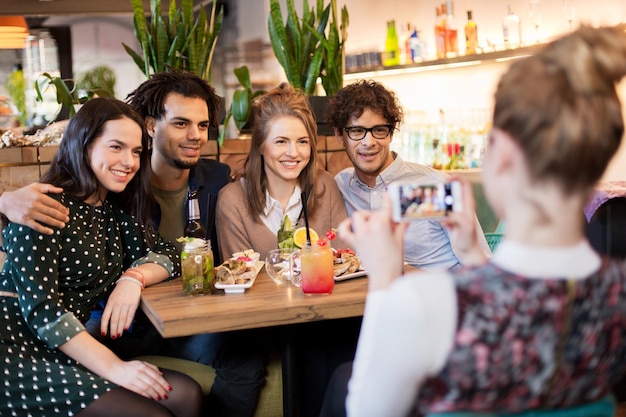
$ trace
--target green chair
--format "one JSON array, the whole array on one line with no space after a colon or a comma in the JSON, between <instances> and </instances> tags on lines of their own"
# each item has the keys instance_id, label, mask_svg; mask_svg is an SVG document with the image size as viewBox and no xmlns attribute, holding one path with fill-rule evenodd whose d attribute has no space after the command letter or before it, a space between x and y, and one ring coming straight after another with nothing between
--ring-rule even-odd
<instances>
[{"instance_id":1,"label":"green chair","mask_svg":"<svg viewBox=\"0 0 626 417\"><path fill-rule=\"evenodd\" d=\"M512 414L508 414L485 412L456 412L429 414L425 417L614 417L616 408L614 398L609 395L597 401L583 405L566 408L550 410L531 410Z\"/></svg>"},{"instance_id":2,"label":"green chair","mask_svg":"<svg viewBox=\"0 0 626 417\"><path fill-rule=\"evenodd\" d=\"M498 245L500 241L504 235L503 233L486 233L484 234L490 249L491 249L492 253Z\"/></svg>"}]
</instances>

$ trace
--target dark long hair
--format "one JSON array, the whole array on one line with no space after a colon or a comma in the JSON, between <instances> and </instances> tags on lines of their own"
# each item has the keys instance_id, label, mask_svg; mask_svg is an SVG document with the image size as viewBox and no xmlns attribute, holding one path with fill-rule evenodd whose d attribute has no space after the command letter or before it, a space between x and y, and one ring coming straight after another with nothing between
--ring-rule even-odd
<instances>
[{"instance_id":1,"label":"dark long hair","mask_svg":"<svg viewBox=\"0 0 626 417\"><path fill-rule=\"evenodd\" d=\"M140 169L122 192L118 193L107 192L107 200L117 203L124 210L135 217L139 224L145 225L148 236L153 229L152 214L154 207L154 199L149 187L150 181L148 138L141 116L127 104L119 100L110 98L95 98L85 103L81 108L70 120L59 148L51 163L49 170L39 178L41 182L48 183L63 188L66 193L77 199L84 201L99 191L99 182L91 167L89 156L89 151L94 141L103 134L105 122L127 118L137 123L142 128L142 143L143 149L140 156Z\"/></svg>"}]
</instances>

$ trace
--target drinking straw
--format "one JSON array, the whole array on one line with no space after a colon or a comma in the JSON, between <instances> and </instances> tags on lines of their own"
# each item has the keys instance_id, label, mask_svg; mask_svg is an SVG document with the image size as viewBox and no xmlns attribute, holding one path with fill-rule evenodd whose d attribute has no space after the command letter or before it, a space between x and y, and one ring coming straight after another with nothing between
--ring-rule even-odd
<instances>
[{"instance_id":1,"label":"drinking straw","mask_svg":"<svg viewBox=\"0 0 626 417\"><path fill-rule=\"evenodd\" d=\"M312 189L312 184L308 184L306 188L301 194L302 208L305 222L306 238L306 245L309 246L311 245L311 241L309 227L308 217L307 204L308 198Z\"/></svg>"}]
</instances>

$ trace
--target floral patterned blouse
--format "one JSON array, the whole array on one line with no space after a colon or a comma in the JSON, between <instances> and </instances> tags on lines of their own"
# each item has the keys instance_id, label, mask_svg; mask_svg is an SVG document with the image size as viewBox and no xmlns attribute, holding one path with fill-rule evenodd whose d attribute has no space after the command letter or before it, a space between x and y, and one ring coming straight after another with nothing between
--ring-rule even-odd
<instances>
[{"instance_id":1,"label":"floral patterned blouse","mask_svg":"<svg viewBox=\"0 0 626 417\"><path fill-rule=\"evenodd\" d=\"M553 279L549 280L530 279L506 271L493 264L465 270L454 275L458 304L457 328L452 349L445 366L439 374L426 380L417 399L416 415L459 410L470 411L492 411L505 410L509 413L535 408L555 408L591 402L607 394L609 387L623 375L626 355L626 271L622 261L610 261L605 259L599 272L584 280Z\"/></svg>"}]
</instances>

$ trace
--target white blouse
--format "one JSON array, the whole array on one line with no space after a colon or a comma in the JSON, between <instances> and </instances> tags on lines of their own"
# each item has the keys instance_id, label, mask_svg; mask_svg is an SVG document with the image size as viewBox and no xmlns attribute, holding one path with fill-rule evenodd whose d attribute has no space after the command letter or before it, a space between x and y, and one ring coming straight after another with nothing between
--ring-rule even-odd
<instances>
[{"instance_id":1,"label":"white blouse","mask_svg":"<svg viewBox=\"0 0 626 417\"><path fill-rule=\"evenodd\" d=\"M270 195L268 191L266 191L266 205L263 213L259 216L263 222L273 233L277 233L281 225L285 215L288 215L295 228L302 209L301 196L301 191L300 186L296 185L293 192L288 201L287 207L284 211L280 203ZM243 178L240 179L241 183L245 186L245 182Z\"/></svg>"}]
</instances>

